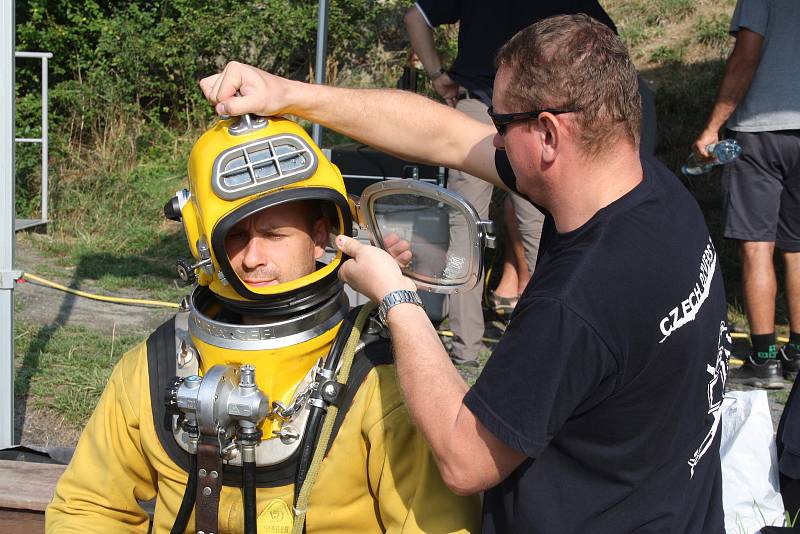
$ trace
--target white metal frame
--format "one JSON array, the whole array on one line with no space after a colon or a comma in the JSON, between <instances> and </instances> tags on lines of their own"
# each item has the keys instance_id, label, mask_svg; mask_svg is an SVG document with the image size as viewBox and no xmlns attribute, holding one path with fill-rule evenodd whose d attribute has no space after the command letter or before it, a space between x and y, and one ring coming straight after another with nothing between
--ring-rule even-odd
<instances>
[{"instance_id":1,"label":"white metal frame","mask_svg":"<svg viewBox=\"0 0 800 534\"><path fill-rule=\"evenodd\" d=\"M53 55L48 52L15 52L15 58L26 58L39 59L41 63L41 138L15 138L16 143L41 143L41 207L39 219L15 219L15 231L48 223L48 150L49 146L48 139L48 61Z\"/></svg>"},{"instance_id":2,"label":"white metal frame","mask_svg":"<svg viewBox=\"0 0 800 534\"><path fill-rule=\"evenodd\" d=\"M15 17L14 2L0 2L0 448L11 446L14 440L14 421L13 294L14 284L18 275L13 272L15 239L14 230L15 205L14 154L15 147L14 136L15 127L14 70Z\"/></svg>"}]
</instances>

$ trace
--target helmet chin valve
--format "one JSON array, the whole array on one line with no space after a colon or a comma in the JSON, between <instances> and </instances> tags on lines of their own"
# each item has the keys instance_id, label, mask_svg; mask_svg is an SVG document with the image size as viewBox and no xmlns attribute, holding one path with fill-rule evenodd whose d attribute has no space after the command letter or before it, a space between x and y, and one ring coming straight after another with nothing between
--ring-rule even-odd
<instances>
[{"instance_id":1,"label":"helmet chin valve","mask_svg":"<svg viewBox=\"0 0 800 534\"><path fill-rule=\"evenodd\" d=\"M245 501L246 519L245 532L253 532L255 516L255 449L261 440L260 426L266 418L269 410L269 399L258 387L255 380L255 367L246 363L240 367L228 365L215 365L203 376L175 377L167 388L165 400L168 412L179 415L180 424L186 429L190 443L189 451L192 456L200 454L200 469L191 470L189 476L195 478L194 484L189 483L181 507L189 509L179 517L188 516L198 498L203 501L218 502L218 492L222 485L222 469L211 470L202 467L241 455L242 464L243 496ZM211 474L214 483L207 483L202 480L197 484L198 472L202 478ZM206 532L217 532L217 525L204 525ZM179 525L176 518L176 525L181 533L186 525ZM188 494L193 488L198 494L194 497ZM197 459L189 463L198 467ZM212 457L207 457L209 451L213 452Z\"/></svg>"}]
</instances>

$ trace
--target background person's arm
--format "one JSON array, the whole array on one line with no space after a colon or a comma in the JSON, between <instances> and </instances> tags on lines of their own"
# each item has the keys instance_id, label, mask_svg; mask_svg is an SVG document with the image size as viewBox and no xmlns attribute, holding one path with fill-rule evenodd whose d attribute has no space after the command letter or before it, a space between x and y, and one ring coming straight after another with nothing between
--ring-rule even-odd
<instances>
[{"instance_id":1,"label":"background person's arm","mask_svg":"<svg viewBox=\"0 0 800 534\"><path fill-rule=\"evenodd\" d=\"M452 80L447 73L442 72L443 66L439 55L435 47L433 30L430 26L417 5L413 5L407 11L404 18L406 28L412 48L419 58L432 82L433 87L450 107L455 107L460 86Z\"/></svg>"},{"instance_id":2,"label":"background person's arm","mask_svg":"<svg viewBox=\"0 0 800 534\"><path fill-rule=\"evenodd\" d=\"M727 62L717 97L704 129L692 145L693 151L703 159L711 158L706 149L709 144L714 144L719 141L719 131L732 114L747 92L760 62L763 36L746 28L740 28L736 35L736 42Z\"/></svg>"},{"instance_id":3,"label":"background person's arm","mask_svg":"<svg viewBox=\"0 0 800 534\"><path fill-rule=\"evenodd\" d=\"M406 91L393 90L349 89L302 83L281 78L244 64L233 62L227 65L224 71L201 80L200 85L205 95L216 107L217 112L224 115L240 115L246 113L254 113L265 116L291 114L313 121L383 151L404 159L459 169L483 179L499 187L507 189L498 176L494 161L494 128L429 99ZM238 90L242 96L235 96Z\"/></svg>"}]
</instances>

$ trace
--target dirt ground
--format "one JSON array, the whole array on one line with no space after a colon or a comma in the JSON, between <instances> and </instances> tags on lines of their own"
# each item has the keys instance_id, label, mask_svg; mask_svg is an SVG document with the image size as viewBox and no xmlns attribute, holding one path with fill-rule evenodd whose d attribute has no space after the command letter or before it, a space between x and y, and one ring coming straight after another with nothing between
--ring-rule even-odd
<instances>
[{"instance_id":1,"label":"dirt ground","mask_svg":"<svg viewBox=\"0 0 800 534\"><path fill-rule=\"evenodd\" d=\"M17 283L14 293L17 317L30 323L46 325L77 325L110 334L115 330L117 335L146 335L173 313L169 309L135 306L98 301L80 297L35 283ZM37 274L41 271L40 267L48 262L34 247L29 239L18 234L16 246L15 269ZM77 287L71 285L73 268L64 267L61 274L45 276L43 278L83 291L102 294L107 293L88 280L81 280ZM120 291L113 295L134 298L143 298L142 294L134 291Z\"/></svg>"},{"instance_id":2,"label":"dirt ground","mask_svg":"<svg viewBox=\"0 0 800 534\"><path fill-rule=\"evenodd\" d=\"M175 312L167 309L133 306L91 300L34 283L17 283L14 291L15 319L44 326L71 325L92 329L111 336L113 331L118 335L132 335L144 337ZM63 418L49 411L35 408L23 399L15 399L15 433L24 445L59 446L75 446L81 430L66 423ZM35 248L26 236L17 234L15 269L38 274L44 264L52 266ZM47 279L65 285L70 285L72 273L70 268L64 268L62 274L42 276ZM102 294L107 293L84 279L75 289ZM122 291L115 295L142 298L141 294Z\"/></svg>"}]
</instances>

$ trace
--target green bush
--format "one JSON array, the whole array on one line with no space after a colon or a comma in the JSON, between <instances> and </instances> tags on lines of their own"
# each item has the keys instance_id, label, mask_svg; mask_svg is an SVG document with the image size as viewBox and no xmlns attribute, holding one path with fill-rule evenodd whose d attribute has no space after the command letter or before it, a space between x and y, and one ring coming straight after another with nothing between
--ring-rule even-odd
<instances>
[{"instance_id":1,"label":"green bush","mask_svg":"<svg viewBox=\"0 0 800 534\"><path fill-rule=\"evenodd\" d=\"M163 236L161 205L185 181L185 160L192 142L214 117L197 86L197 80L221 69L229 59L242 61L291 78L308 79L313 73L317 25L318 0L81 0L19 0L16 5L18 50L53 51L50 71L51 217L54 230L64 237L116 251L139 253ZM375 49L404 52L389 56L386 68L392 70L395 56L404 60L406 45L401 18L408 4L406 0L334 0L330 6L328 69L343 68L354 73L368 63ZM17 133L39 136L39 64L34 61L19 62L17 73ZM38 210L39 159L36 151L18 149L17 182L17 209L21 214ZM66 242L65 249L78 250Z\"/></svg>"}]
</instances>

